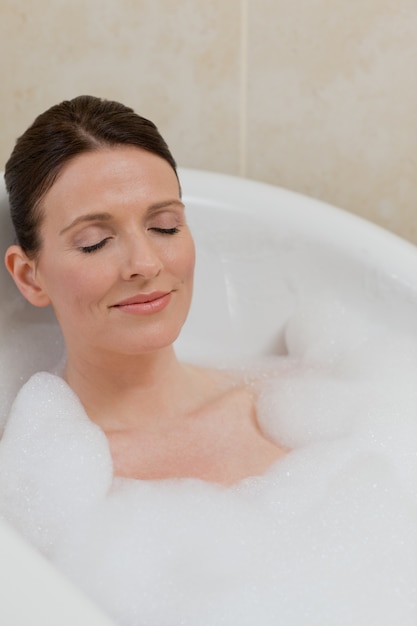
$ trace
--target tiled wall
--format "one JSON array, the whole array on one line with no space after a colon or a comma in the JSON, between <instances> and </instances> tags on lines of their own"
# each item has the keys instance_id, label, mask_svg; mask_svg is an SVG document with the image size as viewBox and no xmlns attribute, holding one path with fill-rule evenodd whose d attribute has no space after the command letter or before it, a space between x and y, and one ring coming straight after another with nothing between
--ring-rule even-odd
<instances>
[{"instance_id":1,"label":"tiled wall","mask_svg":"<svg viewBox=\"0 0 417 626\"><path fill-rule=\"evenodd\" d=\"M1 170L16 138L40 111L59 101L85 92L122 101L156 122L180 165L243 175L287 187L325 200L372 220L417 243L417 0L36 0L0 0L1 99L0 166Z\"/></svg>"}]
</instances>

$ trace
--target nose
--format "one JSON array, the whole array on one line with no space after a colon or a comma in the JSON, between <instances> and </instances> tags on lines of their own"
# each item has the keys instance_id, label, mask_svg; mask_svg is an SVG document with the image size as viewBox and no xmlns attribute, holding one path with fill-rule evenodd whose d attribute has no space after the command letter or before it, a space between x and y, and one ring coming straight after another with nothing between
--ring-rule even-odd
<instances>
[{"instance_id":1,"label":"nose","mask_svg":"<svg viewBox=\"0 0 417 626\"><path fill-rule=\"evenodd\" d=\"M124 280L130 280L136 277L141 277L145 279L155 278L162 270L163 264L156 248L150 240L145 235L141 237L132 236L126 248L122 266L122 276Z\"/></svg>"}]
</instances>

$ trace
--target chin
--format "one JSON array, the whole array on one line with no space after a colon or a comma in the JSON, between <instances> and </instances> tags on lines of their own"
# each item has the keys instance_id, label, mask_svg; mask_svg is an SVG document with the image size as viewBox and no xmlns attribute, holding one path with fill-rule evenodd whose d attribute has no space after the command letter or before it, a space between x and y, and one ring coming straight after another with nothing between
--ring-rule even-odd
<instances>
[{"instance_id":1,"label":"chin","mask_svg":"<svg viewBox=\"0 0 417 626\"><path fill-rule=\"evenodd\" d=\"M145 338L141 332L141 336L136 339L130 335L128 340L117 342L114 349L115 352L132 355L148 354L172 347L174 343L180 334L181 328L168 332L167 330L159 331L156 329L147 333Z\"/></svg>"}]
</instances>

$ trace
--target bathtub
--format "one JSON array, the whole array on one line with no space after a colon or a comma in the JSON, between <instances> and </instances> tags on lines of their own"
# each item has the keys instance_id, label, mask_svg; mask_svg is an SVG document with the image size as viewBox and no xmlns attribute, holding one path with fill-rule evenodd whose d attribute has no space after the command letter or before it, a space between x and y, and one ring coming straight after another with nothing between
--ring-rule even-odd
<instances>
[{"instance_id":1,"label":"bathtub","mask_svg":"<svg viewBox=\"0 0 417 626\"><path fill-rule=\"evenodd\" d=\"M369 319L386 323L413 337L417 332L417 248L403 240L362 219L313 199L276 187L240 178L181 168L179 172L189 222L196 241L197 255L194 301L187 321L176 347L180 357L192 361L233 362L276 354L286 354L285 327L294 312L329 299L335 299L353 308ZM78 623L100 626L111 625L110 621L74 588L40 556L24 543L10 527L0 523L0 582L3 592L0 614L1 622L10 626L33 624L58 623L62 626ZM17 390L33 372L54 367L62 351L62 338L50 310L32 308L20 295L3 267L0 271L1 308L0 313L0 429ZM1 255L13 239L13 232L7 212L7 202L3 185L0 190L0 241Z\"/></svg>"}]
</instances>

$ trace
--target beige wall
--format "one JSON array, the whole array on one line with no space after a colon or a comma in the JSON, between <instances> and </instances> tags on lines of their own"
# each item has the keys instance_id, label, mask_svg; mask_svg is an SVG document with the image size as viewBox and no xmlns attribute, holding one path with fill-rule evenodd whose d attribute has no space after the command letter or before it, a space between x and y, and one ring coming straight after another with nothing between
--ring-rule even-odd
<instances>
[{"instance_id":1,"label":"beige wall","mask_svg":"<svg viewBox=\"0 0 417 626\"><path fill-rule=\"evenodd\" d=\"M1 99L0 170L16 138L40 111L59 101L84 92L120 100L154 120L168 141L180 165L238 174L277 184L326 200L370 219L417 243L417 1L411 0L39 0L0 0Z\"/></svg>"}]
</instances>

